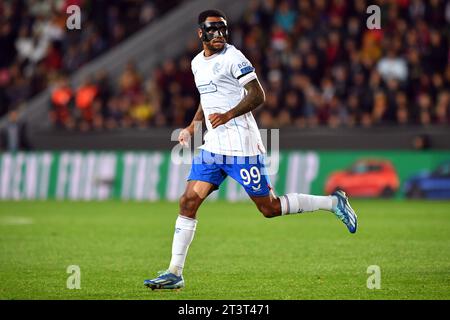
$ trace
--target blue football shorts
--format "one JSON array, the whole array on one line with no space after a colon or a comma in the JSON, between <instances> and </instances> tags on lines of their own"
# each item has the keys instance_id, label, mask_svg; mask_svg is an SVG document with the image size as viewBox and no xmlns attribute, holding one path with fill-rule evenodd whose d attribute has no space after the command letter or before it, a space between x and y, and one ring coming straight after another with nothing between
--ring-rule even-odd
<instances>
[{"instance_id":1,"label":"blue football shorts","mask_svg":"<svg viewBox=\"0 0 450 320\"><path fill-rule=\"evenodd\" d=\"M248 195L254 197L270 195L270 181L265 168L263 155L251 156L228 156L217 154L201 149L200 153L195 156L193 160L190 173L187 180L205 181L214 185L218 188L228 175L243 186Z\"/></svg>"}]
</instances>

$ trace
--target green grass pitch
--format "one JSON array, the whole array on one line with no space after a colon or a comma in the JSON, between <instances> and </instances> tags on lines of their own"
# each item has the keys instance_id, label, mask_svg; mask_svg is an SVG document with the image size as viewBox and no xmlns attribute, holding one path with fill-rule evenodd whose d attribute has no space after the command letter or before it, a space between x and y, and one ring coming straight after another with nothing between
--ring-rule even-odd
<instances>
[{"instance_id":1,"label":"green grass pitch","mask_svg":"<svg viewBox=\"0 0 450 320\"><path fill-rule=\"evenodd\" d=\"M150 291L142 285L143 280L166 268L170 260L172 237L178 207L176 203L96 202L0 202L0 299L199 299L392 299L450 299L450 202L412 201L352 200L352 205L359 215L359 231L353 235L331 213L319 212L264 219L251 203L206 202L199 210L197 231L188 255L184 273L186 289L178 291ZM367 267L378 264L381 272L381 289L367 289ZM81 289L67 289L68 265L79 265L81 272Z\"/></svg>"}]
</instances>

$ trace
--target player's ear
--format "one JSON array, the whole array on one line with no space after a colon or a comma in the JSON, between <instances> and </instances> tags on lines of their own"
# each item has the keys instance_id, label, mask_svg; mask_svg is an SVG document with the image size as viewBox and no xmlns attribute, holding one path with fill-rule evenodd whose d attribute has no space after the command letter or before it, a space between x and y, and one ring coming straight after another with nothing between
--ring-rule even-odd
<instances>
[{"instance_id":1,"label":"player's ear","mask_svg":"<svg viewBox=\"0 0 450 320\"><path fill-rule=\"evenodd\" d=\"M198 36L200 40L202 37L202 31L199 27L198 30Z\"/></svg>"}]
</instances>

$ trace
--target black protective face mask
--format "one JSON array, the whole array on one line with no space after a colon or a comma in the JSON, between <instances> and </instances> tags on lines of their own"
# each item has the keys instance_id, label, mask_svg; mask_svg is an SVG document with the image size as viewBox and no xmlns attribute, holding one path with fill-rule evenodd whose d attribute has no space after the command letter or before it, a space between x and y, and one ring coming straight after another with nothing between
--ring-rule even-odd
<instances>
[{"instance_id":1,"label":"black protective face mask","mask_svg":"<svg viewBox=\"0 0 450 320\"><path fill-rule=\"evenodd\" d=\"M228 30L227 25L225 21L221 21L219 22L204 22L200 24L200 27L202 31L202 35L201 40L204 42L208 42L215 38L222 36L223 37L227 40L228 40Z\"/></svg>"}]
</instances>

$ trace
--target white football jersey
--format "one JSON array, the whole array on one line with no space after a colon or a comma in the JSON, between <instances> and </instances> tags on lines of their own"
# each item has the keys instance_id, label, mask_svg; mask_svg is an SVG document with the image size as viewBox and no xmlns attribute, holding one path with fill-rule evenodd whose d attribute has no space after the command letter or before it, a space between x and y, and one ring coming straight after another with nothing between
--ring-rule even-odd
<instances>
[{"instance_id":1,"label":"white football jersey","mask_svg":"<svg viewBox=\"0 0 450 320\"><path fill-rule=\"evenodd\" d=\"M232 45L226 44L222 51L208 57L204 57L204 51L200 52L192 61L191 65L197 87L200 94L200 101L204 113L207 130L204 139L204 143L200 148L213 153L232 156L253 156L266 152L255 120L251 112L242 115L231 120L226 124L213 129L207 117L213 113L224 113L235 107L243 98L247 94L244 85L257 78L254 68L246 57Z\"/></svg>"}]
</instances>

